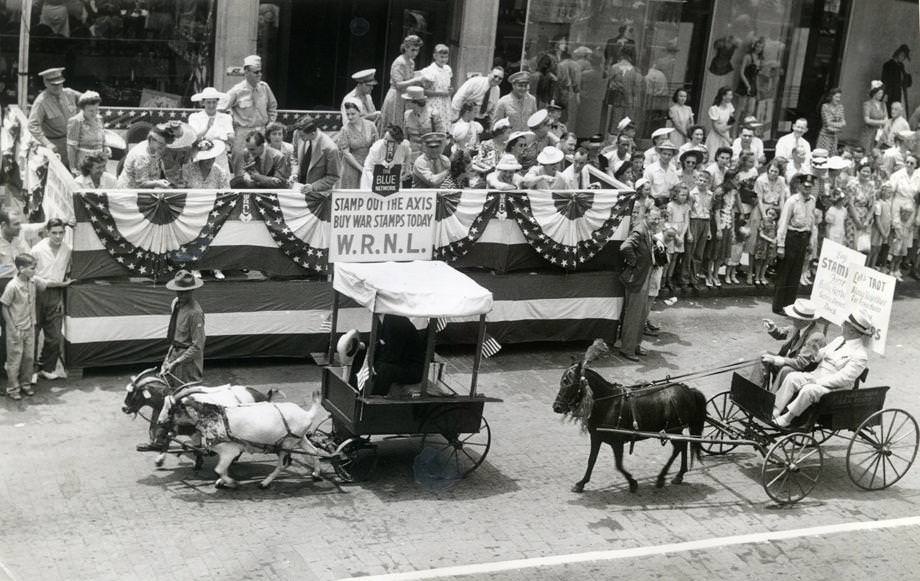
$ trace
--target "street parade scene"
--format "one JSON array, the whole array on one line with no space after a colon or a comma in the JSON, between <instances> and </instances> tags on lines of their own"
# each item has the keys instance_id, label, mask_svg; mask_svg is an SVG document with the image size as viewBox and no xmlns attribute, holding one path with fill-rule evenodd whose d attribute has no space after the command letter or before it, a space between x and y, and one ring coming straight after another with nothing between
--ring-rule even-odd
<instances>
[{"instance_id":1,"label":"street parade scene","mask_svg":"<svg viewBox=\"0 0 920 581\"><path fill-rule=\"evenodd\" d=\"M915 1L893 0L8 0L0 4L0 360L0 581L198 579L390 580L749 579L769 576L833 581L920 578L920 401L916 394L920 350L920 97L911 80L920 70L920 9Z\"/></svg>"}]
</instances>

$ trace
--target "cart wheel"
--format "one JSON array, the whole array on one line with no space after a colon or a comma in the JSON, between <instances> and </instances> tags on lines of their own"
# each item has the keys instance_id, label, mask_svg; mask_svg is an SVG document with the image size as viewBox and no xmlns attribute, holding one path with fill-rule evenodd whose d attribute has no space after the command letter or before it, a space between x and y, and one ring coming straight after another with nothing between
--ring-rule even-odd
<instances>
[{"instance_id":1,"label":"cart wheel","mask_svg":"<svg viewBox=\"0 0 920 581\"><path fill-rule=\"evenodd\" d=\"M327 451L331 452L342 442L353 436L329 415L319 424L314 431L314 445L323 445Z\"/></svg>"},{"instance_id":2,"label":"cart wheel","mask_svg":"<svg viewBox=\"0 0 920 581\"><path fill-rule=\"evenodd\" d=\"M485 418L481 417L479 431L475 433L459 433L456 429L462 414L468 414L468 410L448 409L426 420L423 431L430 432L423 435L420 451L416 461L417 478L440 480L456 480L464 478L479 467L487 455L491 445L491 430Z\"/></svg>"},{"instance_id":3,"label":"cart wheel","mask_svg":"<svg viewBox=\"0 0 920 581\"><path fill-rule=\"evenodd\" d=\"M823 454L815 438L809 434L799 433L791 433L778 440L769 450L763 461L762 474L762 485L768 496L779 504L792 504L806 497L817 484L823 461Z\"/></svg>"},{"instance_id":4,"label":"cart wheel","mask_svg":"<svg viewBox=\"0 0 920 581\"><path fill-rule=\"evenodd\" d=\"M708 455L723 455L736 448L738 444L731 444L726 442L743 436L750 420L747 414L731 400L730 391L724 391L712 397L707 401L706 408L707 421L702 435L703 439L725 440L725 443L702 443L701 447ZM718 422L727 428L732 428L728 431L711 422Z\"/></svg>"},{"instance_id":5,"label":"cart wheel","mask_svg":"<svg viewBox=\"0 0 920 581\"><path fill-rule=\"evenodd\" d=\"M920 431L914 418L908 413L899 409L884 409L876 412L863 421L854 433L847 450L847 469L849 477L856 486L868 490L879 490L887 488L902 478L914 462L920 443Z\"/></svg>"},{"instance_id":6,"label":"cart wheel","mask_svg":"<svg viewBox=\"0 0 920 581\"><path fill-rule=\"evenodd\" d=\"M363 482L369 479L376 467L378 456L377 445L373 444L368 439L358 438L347 444L340 452L340 459L333 459L332 465L336 473L343 482L350 483Z\"/></svg>"}]
</instances>

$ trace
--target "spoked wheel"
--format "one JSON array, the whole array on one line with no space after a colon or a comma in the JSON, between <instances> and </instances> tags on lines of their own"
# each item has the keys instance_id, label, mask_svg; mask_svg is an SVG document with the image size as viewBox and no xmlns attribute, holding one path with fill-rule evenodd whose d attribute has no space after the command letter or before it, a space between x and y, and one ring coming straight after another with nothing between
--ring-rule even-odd
<instances>
[{"instance_id":1,"label":"spoked wheel","mask_svg":"<svg viewBox=\"0 0 920 581\"><path fill-rule=\"evenodd\" d=\"M474 433L460 433L458 429L464 414L471 413L463 409L448 409L426 420L420 451L415 463L416 479L426 481L432 480L453 481L464 478L480 466L488 454L491 444L491 431L488 423L483 416L480 420L479 431Z\"/></svg>"},{"instance_id":2,"label":"spoked wheel","mask_svg":"<svg viewBox=\"0 0 920 581\"><path fill-rule=\"evenodd\" d=\"M879 490L887 488L902 478L913 464L920 444L920 433L916 420L908 413L899 409L886 409L876 412L863 421L853 435L847 450L847 469L849 477L855 485L867 490Z\"/></svg>"},{"instance_id":3,"label":"spoked wheel","mask_svg":"<svg viewBox=\"0 0 920 581\"><path fill-rule=\"evenodd\" d=\"M367 481L376 467L378 454L377 447L364 437L351 442L342 449L339 457L331 460L332 467L342 481L349 483ZM338 445L353 436L335 425L338 423L333 420L332 416L329 416L318 425L311 438L313 444L322 448L327 452L334 452Z\"/></svg>"},{"instance_id":4,"label":"spoked wheel","mask_svg":"<svg viewBox=\"0 0 920 581\"><path fill-rule=\"evenodd\" d=\"M341 480L348 483L363 482L369 479L375 470L378 458L378 447L365 438L358 438L347 444L340 453L342 458L332 460L333 468Z\"/></svg>"},{"instance_id":5,"label":"spoked wheel","mask_svg":"<svg viewBox=\"0 0 920 581\"><path fill-rule=\"evenodd\" d=\"M707 400L706 409L707 422L702 435L703 439L726 440L738 439L746 430L749 419L746 413L731 400L730 391L724 391ZM736 448L738 444L723 443L702 443L701 447L708 455L723 455ZM712 420L732 430L728 432L720 426L712 423Z\"/></svg>"},{"instance_id":6,"label":"spoked wheel","mask_svg":"<svg viewBox=\"0 0 920 581\"><path fill-rule=\"evenodd\" d=\"M776 442L769 450L764 459L762 470L762 485L768 496L779 504L792 504L804 498L813 490L819 478L823 462L823 454L816 439L809 434L793 433L785 436Z\"/></svg>"}]
</instances>

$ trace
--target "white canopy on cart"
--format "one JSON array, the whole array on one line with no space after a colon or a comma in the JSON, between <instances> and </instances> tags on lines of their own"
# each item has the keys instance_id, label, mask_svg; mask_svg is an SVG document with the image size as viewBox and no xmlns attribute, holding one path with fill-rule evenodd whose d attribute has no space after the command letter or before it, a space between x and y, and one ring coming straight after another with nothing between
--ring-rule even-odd
<instances>
[{"instance_id":1,"label":"white canopy on cart","mask_svg":"<svg viewBox=\"0 0 920 581\"><path fill-rule=\"evenodd\" d=\"M353 263L335 263L333 285L335 290L347 296L376 313L399 315L409 317L464 317L484 314L492 310L493 298L491 292L476 283L472 279L443 262L437 261L417 261L411 262Z\"/></svg>"}]
</instances>

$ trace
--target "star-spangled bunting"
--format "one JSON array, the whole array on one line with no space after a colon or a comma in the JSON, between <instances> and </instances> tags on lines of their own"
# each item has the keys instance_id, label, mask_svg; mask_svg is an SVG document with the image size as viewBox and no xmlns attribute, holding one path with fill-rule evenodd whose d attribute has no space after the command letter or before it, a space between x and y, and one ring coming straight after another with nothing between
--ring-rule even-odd
<instances>
[{"instance_id":1,"label":"star-spangled bunting","mask_svg":"<svg viewBox=\"0 0 920 581\"><path fill-rule=\"evenodd\" d=\"M325 223L323 228L311 227L304 228L313 234L309 239L303 239L286 219L279 195L295 195L288 192L273 194L260 194L252 197L272 238L284 254L302 268L321 273L327 272L329 268L328 257L328 224L330 220L329 197L328 193L316 193L304 194L306 200L300 200L306 211L300 212L300 218L316 225L321 222Z\"/></svg>"},{"instance_id":2,"label":"star-spangled bunting","mask_svg":"<svg viewBox=\"0 0 920 581\"><path fill-rule=\"evenodd\" d=\"M179 241L174 248L146 248L129 240L110 209L109 194L101 192L82 192L79 198L89 217L89 221L102 244L113 258L133 275L158 279L170 277L175 271L184 268L196 268L196 264L207 250L235 206L239 196L230 192L216 194L210 211L198 213L203 221L187 221L182 227L193 232L187 239ZM182 220L182 213L158 212L156 222L148 222L150 230ZM138 199L135 203L137 208L145 208L140 198L151 194L137 193Z\"/></svg>"},{"instance_id":3,"label":"star-spangled bunting","mask_svg":"<svg viewBox=\"0 0 920 581\"><path fill-rule=\"evenodd\" d=\"M595 256L608 242L624 218L630 215L635 195L633 191L618 192L590 190L582 192L561 192L537 191L508 193L506 203L529 245L543 258L555 266L568 270L575 270ZM603 194L603 199L596 198Z\"/></svg>"},{"instance_id":4,"label":"star-spangled bunting","mask_svg":"<svg viewBox=\"0 0 920 581\"><path fill-rule=\"evenodd\" d=\"M500 193L469 190L451 192L440 192L437 199L435 245L432 258L449 262L457 260L470 252L474 244L482 235L486 227L498 210Z\"/></svg>"}]
</instances>

